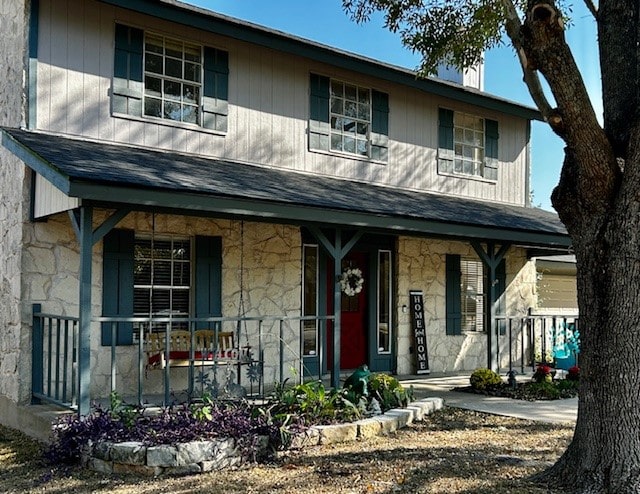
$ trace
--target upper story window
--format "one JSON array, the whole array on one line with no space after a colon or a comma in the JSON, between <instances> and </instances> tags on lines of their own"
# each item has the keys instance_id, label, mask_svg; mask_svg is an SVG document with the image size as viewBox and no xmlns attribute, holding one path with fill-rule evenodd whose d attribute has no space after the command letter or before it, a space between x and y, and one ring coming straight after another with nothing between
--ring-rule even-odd
<instances>
[{"instance_id":1,"label":"upper story window","mask_svg":"<svg viewBox=\"0 0 640 494\"><path fill-rule=\"evenodd\" d=\"M310 105L309 146L310 150L317 150L363 157L385 162L388 160L388 115L389 111L388 94L367 88L315 74L310 74Z\"/></svg>"},{"instance_id":2,"label":"upper story window","mask_svg":"<svg viewBox=\"0 0 640 494\"><path fill-rule=\"evenodd\" d=\"M115 25L115 37L114 74L112 92L112 113L144 118L151 118L194 125L226 133L228 112L228 52L167 37L120 24Z\"/></svg>"},{"instance_id":3,"label":"upper story window","mask_svg":"<svg viewBox=\"0 0 640 494\"><path fill-rule=\"evenodd\" d=\"M331 112L330 141L331 150L344 152L369 157L368 145L371 120L371 98L369 89L355 86L338 81L332 80L331 87L330 108Z\"/></svg>"},{"instance_id":4,"label":"upper story window","mask_svg":"<svg viewBox=\"0 0 640 494\"><path fill-rule=\"evenodd\" d=\"M493 181L497 180L498 162L498 122L470 114L439 108L439 134L438 169L439 173L460 175L483 178Z\"/></svg>"},{"instance_id":5,"label":"upper story window","mask_svg":"<svg viewBox=\"0 0 640 494\"><path fill-rule=\"evenodd\" d=\"M200 111L201 78L202 68L202 47L158 36L146 34L145 41L144 115L195 124L199 125L201 120Z\"/></svg>"}]
</instances>

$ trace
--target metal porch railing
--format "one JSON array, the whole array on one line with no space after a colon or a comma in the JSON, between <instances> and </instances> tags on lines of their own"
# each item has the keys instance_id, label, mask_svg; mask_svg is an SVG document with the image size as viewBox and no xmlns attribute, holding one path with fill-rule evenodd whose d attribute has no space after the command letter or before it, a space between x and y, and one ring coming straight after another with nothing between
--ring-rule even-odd
<instances>
[{"instance_id":1,"label":"metal porch railing","mask_svg":"<svg viewBox=\"0 0 640 494\"><path fill-rule=\"evenodd\" d=\"M140 405L162 405L191 400L207 394L212 396L231 397L239 394L259 398L265 396L265 383L284 382L287 378L300 382L305 374L301 330L304 321L317 321L319 335L326 332L327 321L334 320L334 316L257 316L253 317L221 317L199 318L161 317L96 317L92 321L106 326L111 333L111 345L92 349L92 380L97 377L108 382L108 390ZM33 402L47 402L75 410L79 399L77 395L78 363L78 318L42 313L40 305L35 304L33 315ZM189 332L191 342L188 352L181 352L180 358L188 363L181 370L172 368L171 334L179 330ZM163 334L163 354L165 365L160 368L150 364L147 344L150 331ZM204 328L213 331L213 344L208 348L195 348L196 333ZM116 344L118 333L126 325L133 325L134 344L124 346ZM218 336L222 333L233 333L235 351L218 349ZM109 376L97 376L98 369L104 369L108 363Z\"/></svg>"},{"instance_id":2,"label":"metal porch railing","mask_svg":"<svg viewBox=\"0 0 640 494\"><path fill-rule=\"evenodd\" d=\"M501 371L502 354L508 353L508 370L512 371L519 367L521 373L525 373L525 369L535 370L537 364L544 363L556 365L570 357L574 365L578 365L579 345L579 318L577 314L545 314L543 315L530 315L517 317L499 316L495 318L496 322L495 327L498 351L497 361L500 367L497 372Z\"/></svg>"}]
</instances>

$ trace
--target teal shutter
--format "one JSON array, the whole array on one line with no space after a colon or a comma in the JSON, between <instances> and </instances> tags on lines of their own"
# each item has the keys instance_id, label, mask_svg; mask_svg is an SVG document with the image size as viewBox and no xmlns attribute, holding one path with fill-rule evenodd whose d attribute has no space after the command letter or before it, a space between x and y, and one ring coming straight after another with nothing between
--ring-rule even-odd
<instances>
[{"instance_id":1,"label":"teal shutter","mask_svg":"<svg viewBox=\"0 0 640 494\"><path fill-rule=\"evenodd\" d=\"M203 88L203 117L202 126L214 130L226 133L228 125L229 54L225 51L209 47L204 47L204 52L203 67L204 71Z\"/></svg>"},{"instance_id":2,"label":"teal shutter","mask_svg":"<svg viewBox=\"0 0 640 494\"><path fill-rule=\"evenodd\" d=\"M372 92L372 111L371 134L371 159L385 162L388 161L388 146L389 124L389 96L385 93L374 90Z\"/></svg>"},{"instance_id":3,"label":"teal shutter","mask_svg":"<svg viewBox=\"0 0 640 494\"><path fill-rule=\"evenodd\" d=\"M438 152L438 171L444 173L452 173L454 169L454 114L452 110L441 108L439 108L439 120L438 141L439 145Z\"/></svg>"},{"instance_id":4,"label":"teal shutter","mask_svg":"<svg viewBox=\"0 0 640 494\"><path fill-rule=\"evenodd\" d=\"M446 335L461 335L461 277L460 256L448 254L446 256Z\"/></svg>"},{"instance_id":5,"label":"teal shutter","mask_svg":"<svg viewBox=\"0 0 640 494\"><path fill-rule=\"evenodd\" d=\"M221 316L222 269L222 241L220 237L196 236L195 243L195 317L214 317ZM210 324L202 323L197 326L203 328L211 326Z\"/></svg>"},{"instance_id":6,"label":"teal shutter","mask_svg":"<svg viewBox=\"0 0 640 494\"><path fill-rule=\"evenodd\" d=\"M104 317L133 317L134 273L134 231L130 230L114 229L103 238L103 264L102 311ZM133 343L133 323L117 323L117 338L116 345L129 345ZM111 346L111 323L103 323L101 330L101 344Z\"/></svg>"},{"instance_id":7,"label":"teal shutter","mask_svg":"<svg viewBox=\"0 0 640 494\"><path fill-rule=\"evenodd\" d=\"M330 78L312 73L310 76L310 94L309 127L309 149L329 151L329 128L330 118L329 108L330 92Z\"/></svg>"},{"instance_id":8,"label":"teal shutter","mask_svg":"<svg viewBox=\"0 0 640 494\"><path fill-rule=\"evenodd\" d=\"M142 116L143 72L143 53L144 35L143 30L120 24L115 24L115 42L114 71L112 93L112 108L114 113L122 113L137 116Z\"/></svg>"},{"instance_id":9,"label":"teal shutter","mask_svg":"<svg viewBox=\"0 0 640 494\"><path fill-rule=\"evenodd\" d=\"M499 137L498 126L498 122L493 120L485 119L485 162L484 177L491 180L497 180L498 176L498 141Z\"/></svg>"},{"instance_id":10,"label":"teal shutter","mask_svg":"<svg viewBox=\"0 0 640 494\"><path fill-rule=\"evenodd\" d=\"M496 276L496 296L497 300L496 313L497 316L506 316L506 297L505 293L506 287L506 263L504 258L496 268L495 274ZM500 335L506 335L507 324L506 320L502 320L498 322L499 332Z\"/></svg>"}]
</instances>

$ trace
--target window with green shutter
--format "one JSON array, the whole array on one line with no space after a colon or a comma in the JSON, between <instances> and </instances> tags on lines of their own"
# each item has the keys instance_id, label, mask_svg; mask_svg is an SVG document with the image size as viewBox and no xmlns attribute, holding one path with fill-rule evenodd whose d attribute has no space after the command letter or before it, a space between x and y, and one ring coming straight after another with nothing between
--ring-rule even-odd
<instances>
[{"instance_id":1,"label":"window with green shutter","mask_svg":"<svg viewBox=\"0 0 640 494\"><path fill-rule=\"evenodd\" d=\"M498 122L470 114L439 108L438 172L444 174L451 174L472 177L479 177L493 181L498 180Z\"/></svg>"},{"instance_id":2,"label":"window with green shutter","mask_svg":"<svg viewBox=\"0 0 640 494\"><path fill-rule=\"evenodd\" d=\"M192 43L116 23L113 93L113 113L191 124L221 132L227 131L228 101L228 52Z\"/></svg>"},{"instance_id":3,"label":"window with green shutter","mask_svg":"<svg viewBox=\"0 0 640 494\"><path fill-rule=\"evenodd\" d=\"M136 235L132 230L114 229L104 237L103 272L103 316L120 317L166 317L170 315L177 317L213 317L221 315L222 267L222 242L220 237L197 236L193 239L169 236ZM139 328L129 323L118 323L116 345L132 345L139 337ZM102 345L111 345L112 324L104 323L102 329ZM175 322L172 329L189 329L186 322ZM153 331L164 331L166 327L162 324L149 328ZM191 314L193 306L195 313Z\"/></svg>"},{"instance_id":4,"label":"window with green shutter","mask_svg":"<svg viewBox=\"0 0 640 494\"><path fill-rule=\"evenodd\" d=\"M382 162L388 161L388 140L389 126L388 122L389 106L388 94L316 74L310 74L309 149L363 157Z\"/></svg>"}]
</instances>

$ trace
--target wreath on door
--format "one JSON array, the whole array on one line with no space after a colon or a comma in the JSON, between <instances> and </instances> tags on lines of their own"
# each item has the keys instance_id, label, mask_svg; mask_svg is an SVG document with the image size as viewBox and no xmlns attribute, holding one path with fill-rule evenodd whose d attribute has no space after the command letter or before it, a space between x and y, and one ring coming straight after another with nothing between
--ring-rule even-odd
<instances>
[{"instance_id":1,"label":"wreath on door","mask_svg":"<svg viewBox=\"0 0 640 494\"><path fill-rule=\"evenodd\" d=\"M362 271L358 268L348 268L343 271L339 281L342 292L347 296L351 297L357 295L362 291L364 282Z\"/></svg>"}]
</instances>

